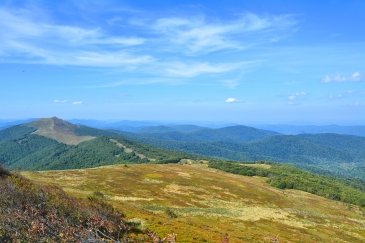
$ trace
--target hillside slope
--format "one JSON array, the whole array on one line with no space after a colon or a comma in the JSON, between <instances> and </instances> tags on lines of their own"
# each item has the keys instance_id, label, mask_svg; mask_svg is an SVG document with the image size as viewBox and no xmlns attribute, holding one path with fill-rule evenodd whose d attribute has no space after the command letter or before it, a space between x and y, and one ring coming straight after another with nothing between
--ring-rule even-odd
<instances>
[{"instance_id":1,"label":"hillside slope","mask_svg":"<svg viewBox=\"0 0 365 243\"><path fill-rule=\"evenodd\" d=\"M51 118L38 120L28 123L8 128L0 131L0 163L10 169L33 170L83 168L104 165L130 162L137 163L153 161L173 160L182 155L182 153L174 153L155 148L131 141L116 133L91 128L72 124L57 118Z\"/></svg>"},{"instance_id":2,"label":"hillside slope","mask_svg":"<svg viewBox=\"0 0 365 243\"><path fill-rule=\"evenodd\" d=\"M221 242L224 235L228 234L231 242L269 242L277 237L283 242L365 242L365 215L358 207L327 199L311 194L295 190L283 190L272 187L267 183L265 178L236 175L210 168L203 164L177 164L155 165L142 164L124 166L118 165L82 170L35 172L22 173L27 177L44 184L56 184L62 186L67 193L82 198L96 191L103 194L109 203L118 208L123 209L127 216L162 235L172 232L177 233L179 242ZM266 168L271 165L252 165Z\"/></svg>"}]
</instances>

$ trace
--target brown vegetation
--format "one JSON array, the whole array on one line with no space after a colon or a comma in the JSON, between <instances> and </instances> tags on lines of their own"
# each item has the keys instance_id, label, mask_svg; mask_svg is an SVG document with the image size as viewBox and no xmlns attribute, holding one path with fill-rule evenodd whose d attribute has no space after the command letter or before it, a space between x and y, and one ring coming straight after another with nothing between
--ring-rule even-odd
<instances>
[{"instance_id":1,"label":"brown vegetation","mask_svg":"<svg viewBox=\"0 0 365 243\"><path fill-rule=\"evenodd\" d=\"M35 185L28 180L18 175L12 175L4 169L0 167L0 189L1 193L0 202L0 242L86 242L100 242L104 241L113 242L146 242L149 238L143 231L134 226L129 224L124 218L122 214L113 209L110 205L104 202L101 195L97 194L90 196L88 200L78 200L67 195L59 188L52 186L41 188Z\"/></svg>"}]
</instances>

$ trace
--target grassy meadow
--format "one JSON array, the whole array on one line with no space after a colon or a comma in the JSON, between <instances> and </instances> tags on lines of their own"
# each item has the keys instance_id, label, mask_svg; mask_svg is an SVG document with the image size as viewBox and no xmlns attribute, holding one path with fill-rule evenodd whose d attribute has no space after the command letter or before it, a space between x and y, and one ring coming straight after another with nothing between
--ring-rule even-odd
<instances>
[{"instance_id":1,"label":"grassy meadow","mask_svg":"<svg viewBox=\"0 0 365 243\"><path fill-rule=\"evenodd\" d=\"M236 175L210 168L203 164L139 164L133 165L129 164L108 166L88 169L36 172L22 172L24 176L40 183L53 184L59 185L68 193L74 196L85 198L96 193L124 213L128 219L136 222L139 227L151 229L162 236L172 233L177 233L178 242L220 242L225 234L229 234L230 242L267 242L276 237L282 242L365 242L365 215L355 206L348 205L304 192L295 190L283 190L272 187L266 183L266 178Z\"/></svg>"}]
</instances>

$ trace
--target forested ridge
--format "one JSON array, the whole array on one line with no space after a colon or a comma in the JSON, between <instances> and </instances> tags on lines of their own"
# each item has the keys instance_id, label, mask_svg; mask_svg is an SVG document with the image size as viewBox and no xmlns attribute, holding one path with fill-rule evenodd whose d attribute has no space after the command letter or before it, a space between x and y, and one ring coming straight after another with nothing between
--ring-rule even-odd
<instances>
[{"instance_id":1,"label":"forested ridge","mask_svg":"<svg viewBox=\"0 0 365 243\"><path fill-rule=\"evenodd\" d=\"M142 143L149 144L167 149L185 152L192 154L230 160L241 161L257 161L262 160L283 163L291 163L303 168L315 172L347 178L357 178L365 180L365 138L356 136L335 134L313 134L291 135L283 135L263 133L264 136L253 140L244 141L236 139L228 139L224 135L219 139L219 134L222 130L217 134L213 140L206 139L200 141L201 135L196 137L197 132L181 132L177 131L171 132L156 132L152 129L153 132L147 133L144 129L144 133L129 133L123 132L122 134L130 139L136 140ZM204 134L204 129L199 132Z\"/></svg>"},{"instance_id":2,"label":"forested ridge","mask_svg":"<svg viewBox=\"0 0 365 243\"><path fill-rule=\"evenodd\" d=\"M0 131L0 163L12 170L37 170L60 169L71 169L84 168L123 163L140 163L160 161L176 161L183 157L185 153L179 152L173 152L143 144L126 139L122 136L113 132L95 129L83 126L76 126L58 119L55 121L62 124L54 129L61 129L66 128L65 133L71 133L75 136L93 136L94 138L75 145L65 144L44 136L33 133L38 129L32 126L35 122L28 124L11 127ZM53 118L47 120L43 118L42 123L51 122Z\"/></svg>"}]
</instances>

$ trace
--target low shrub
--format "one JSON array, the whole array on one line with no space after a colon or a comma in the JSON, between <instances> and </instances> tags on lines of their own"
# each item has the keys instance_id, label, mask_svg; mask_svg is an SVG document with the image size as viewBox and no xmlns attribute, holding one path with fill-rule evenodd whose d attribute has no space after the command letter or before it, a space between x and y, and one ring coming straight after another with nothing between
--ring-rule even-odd
<instances>
[{"instance_id":1,"label":"low shrub","mask_svg":"<svg viewBox=\"0 0 365 243\"><path fill-rule=\"evenodd\" d=\"M0 177L6 177L10 175L10 172L8 171L0 165Z\"/></svg>"}]
</instances>

